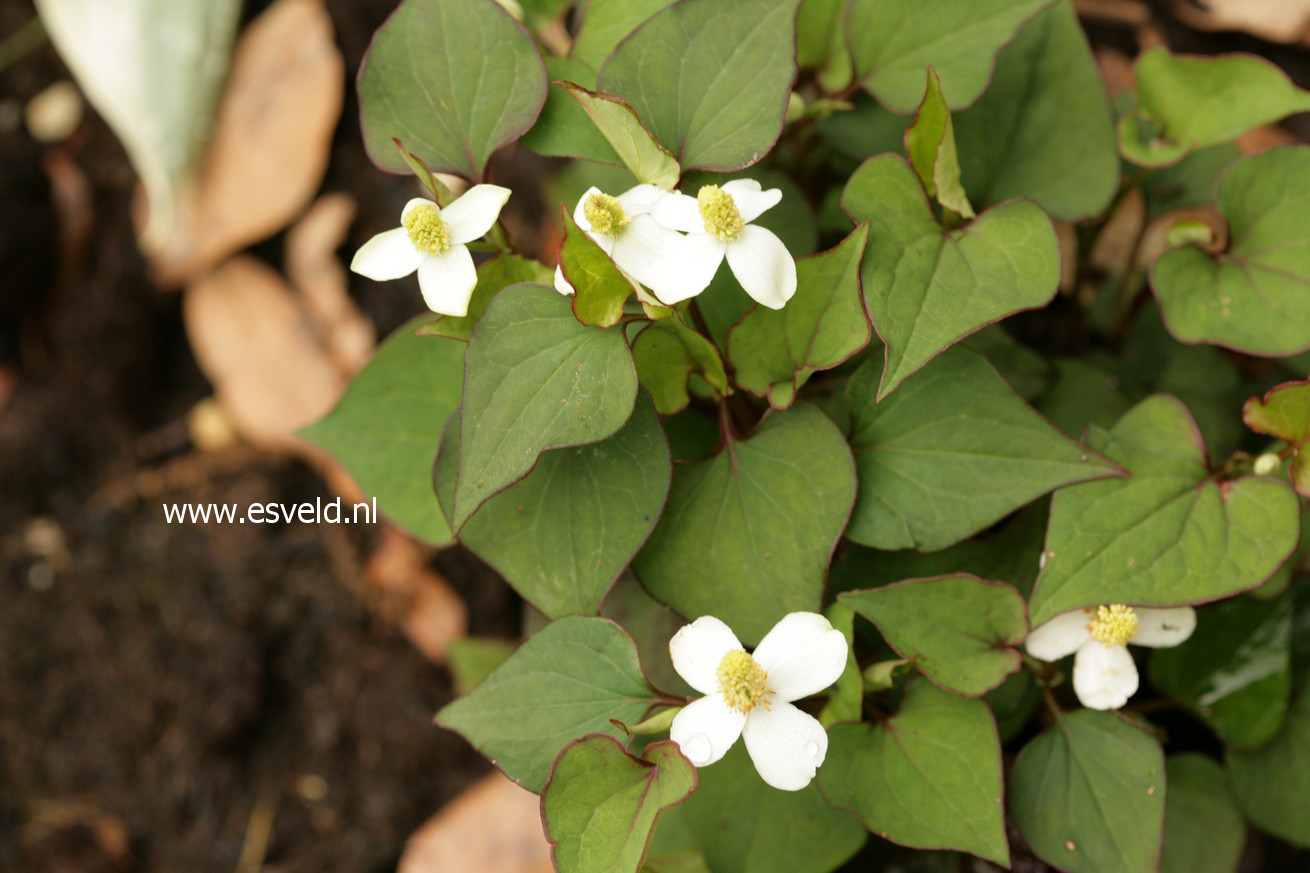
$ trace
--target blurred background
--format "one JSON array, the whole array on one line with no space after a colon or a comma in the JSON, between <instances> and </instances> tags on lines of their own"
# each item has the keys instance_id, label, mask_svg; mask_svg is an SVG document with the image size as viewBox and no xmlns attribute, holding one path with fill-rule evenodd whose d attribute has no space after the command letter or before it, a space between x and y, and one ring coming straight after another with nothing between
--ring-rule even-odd
<instances>
[{"instance_id":1,"label":"blurred background","mask_svg":"<svg viewBox=\"0 0 1310 873\"><path fill-rule=\"evenodd\" d=\"M60 57L30 0L0 0L0 653L0 871L372 871L501 873L550 870L535 797L508 783L458 737L432 726L432 715L456 693L450 646L466 637L512 639L521 635L522 603L502 580L457 546L437 553L388 525L166 523L161 503L291 503L356 495L348 475L293 434L328 410L381 338L424 309L414 281L374 284L345 271L351 253L374 233L393 227L416 182L376 171L363 154L353 80L371 36L394 6L392 0L253 0L230 4L232 41L221 38L193 73L197 97L174 106L139 97L123 109L133 119L190 111L201 157L181 185L138 183L153 143L147 129L129 153L74 79L100 93L130 87L107 70ZM1310 88L1310 1L1079 0L1078 5L1111 91L1127 88L1137 48L1164 37L1175 51L1249 51L1268 57ZM489 177L515 191L503 218L519 250L554 263L554 208L581 192L567 165L512 146L495 158ZM224 2L43 0L43 14L103 15L116 28L133 9L153 9L165 44L168 9L222 7ZM1251 147L1298 138L1294 130L1268 127Z\"/></svg>"}]
</instances>

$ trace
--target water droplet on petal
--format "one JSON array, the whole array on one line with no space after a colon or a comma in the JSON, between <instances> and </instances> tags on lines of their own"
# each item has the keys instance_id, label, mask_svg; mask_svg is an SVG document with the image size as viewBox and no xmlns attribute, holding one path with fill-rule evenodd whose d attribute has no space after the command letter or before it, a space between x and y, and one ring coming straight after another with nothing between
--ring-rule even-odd
<instances>
[{"instance_id":1,"label":"water droplet on petal","mask_svg":"<svg viewBox=\"0 0 1310 873\"><path fill-rule=\"evenodd\" d=\"M695 765L700 766L709 760L712 754L712 748L709 738L702 734L694 734L684 743L680 743L680 748L684 755Z\"/></svg>"},{"instance_id":2,"label":"water droplet on petal","mask_svg":"<svg viewBox=\"0 0 1310 873\"><path fill-rule=\"evenodd\" d=\"M811 757L816 757L818 754L819 748L817 743L811 742L804 747L805 754Z\"/></svg>"}]
</instances>

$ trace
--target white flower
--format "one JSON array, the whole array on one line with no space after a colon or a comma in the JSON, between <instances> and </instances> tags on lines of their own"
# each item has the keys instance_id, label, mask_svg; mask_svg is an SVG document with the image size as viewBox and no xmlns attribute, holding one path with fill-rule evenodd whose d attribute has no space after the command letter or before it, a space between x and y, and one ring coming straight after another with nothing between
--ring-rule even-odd
<instances>
[{"instance_id":1,"label":"white flower","mask_svg":"<svg viewBox=\"0 0 1310 873\"><path fill-rule=\"evenodd\" d=\"M821 615L805 612L787 614L763 639L752 655L747 653L731 630L719 619L706 615L680 629L668 645L675 670L695 689L706 695L683 708L673 720L670 735L693 765L704 767L719 761L741 735L755 767L766 783L781 790L800 790L810 783L826 755L828 739L822 724L790 702L817 693L837 680L847 663L847 639Z\"/></svg>"},{"instance_id":2,"label":"white flower","mask_svg":"<svg viewBox=\"0 0 1310 873\"><path fill-rule=\"evenodd\" d=\"M604 193L594 187L589 188L575 206L573 218L578 227L612 259L620 270L635 280L649 284L650 265L681 239L679 234L660 225L650 215L652 206L668 193L654 185L641 184L615 197ZM554 283L561 294L573 295L574 289L557 266Z\"/></svg>"},{"instance_id":3,"label":"white flower","mask_svg":"<svg viewBox=\"0 0 1310 873\"><path fill-rule=\"evenodd\" d=\"M666 305L698 295L709 285L724 257L745 291L757 302L771 309L781 309L795 293L797 282L795 262L781 240L769 230L749 223L781 200L780 189L763 190L757 181L737 178L722 185L703 186L695 198L676 192L661 197L651 214L663 226L687 233L652 268L650 287Z\"/></svg>"},{"instance_id":4,"label":"white flower","mask_svg":"<svg viewBox=\"0 0 1310 873\"><path fill-rule=\"evenodd\" d=\"M1024 645L1032 656L1044 661L1054 661L1076 652L1073 677L1074 689L1081 703L1090 709L1107 710L1121 708L1137 690L1139 683L1137 668L1126 647L1128 643L1155 648L1174 647L1189 638L1196 626L1196 611L1190 606L1163 609L1137 608L1116 604L1062 614L1033 630Z\"/></svg>"},{"instance_id":5,"label":"white flower","mask_svg":"<svg viewBox=\"0 0 1310 873\"><path fill-rule=\"evenodd\" d=\"M474 186L443 209L431 201L419 198L409 200L402 213L402 226L375 236L357 252L351 263L351 270L374 280L383 281L405 277L417 270L420 289L429 308L437 313L454 316L466 316L469 301L477 281L476 269L466 244L484 236L495 223L511 191L499 186L483 184Z\"/></svg>"}]
</instances>

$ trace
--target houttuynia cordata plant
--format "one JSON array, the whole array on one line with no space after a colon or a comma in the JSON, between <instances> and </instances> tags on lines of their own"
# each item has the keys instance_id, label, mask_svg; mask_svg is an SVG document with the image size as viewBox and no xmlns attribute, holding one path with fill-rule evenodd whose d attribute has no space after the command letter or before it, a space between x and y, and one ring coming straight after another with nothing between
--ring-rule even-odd
<instances>
[{"instance_id":1,"label":"houttuynia cordata plant","mask_svg":"<svg viewBox=\"0 0 1310 873\"><path fill-rule=\"evenodd\" d=\"M1310 464L1310 147L1238 148L1240 136L1310 107L1281 69L1249 55L1188 56L1155 46L1137 57L1130 86L1111 100L1071 0L588 0L405 0L377 33L357 79L364 141L380 169L417 176L416 198L353 258L355 271L421 295L434 313L399 330L309 437L336 454L395 521L439 546L457 541L498 571L532 608L521 646L480 643L461 660L472 690L436 715L514 780L541 796L543 824L560 871L830 871L863 853L850 869L965 869L964 854L1004 867L1036 860L1075 873L1234 873L1249 838L1288 858L1310 843L1310 604L1302 542ZM558 231L557 263L517 249L498 219L520 194L496 183L494 154L513 143L552 158L547 204Z\"/></svg>"}]
</instances>

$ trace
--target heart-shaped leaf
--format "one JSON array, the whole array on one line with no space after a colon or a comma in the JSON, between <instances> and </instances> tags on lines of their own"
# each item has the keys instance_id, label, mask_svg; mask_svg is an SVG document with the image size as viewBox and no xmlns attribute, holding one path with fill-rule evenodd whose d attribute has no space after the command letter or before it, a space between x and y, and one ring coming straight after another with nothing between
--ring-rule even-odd
<instances>
[{"instance_id":1,"label":"heart-shaped leaf","mask_svg":"<svg viewBox=\"0 0 1310 873\"><path fill-rule=\"evenodd\" d=\"M1170 756L1166 762L1167 787L1164 844L1159 873L1237 873L1246 836L1246 825L1234 799L1224 769L1213 760L1197 753Z\"/></svg>"},{"instance_id":2,"label":"heart-shaped leaf","mask_svg":"<svg viewBox=\"0 0 1310 873\"><path fill-rule=\"evenodd\" d=\"M865 301L878 333L886 345L886 364L877 396L879 400L944 349L984 326L1021 310L1043 306L1054 296L1059 276L1059 254L1055 233L1046 215L1033 203L1019 200L994 207L962 227L946 231L937 219L912 168L897 155L880 155L865 162L850 179L841 197L843 208L857 221L869 221L871 242L866 251L861 272Z\"/></svg>"},{"instance_id":3,"label":"heart-shaped leaf","mask_svg":"<svg viewBox=\"0 0 1310 873\"><path fill-rule=\"evenodd\" d=\"M442 315L420 327L417 332L420 336L442 336L467 342L491 299L504 288L517 283L534 283L543 284L552 281L552 272L539 262L511 254L502 254L481 264L477 271L478 279L465 316Z\"/></svg>"},{"instance_id":4,"label":"heart-shaped leaf","mask_svg":"<svg viewBox=\"0 0 1310 873\"><path fill-rule=\"evenodd\" d=\"M901 657L911 660L915 667L940 687L975 698L999 686L1006 677L1020 668L1022 661L1015 647L1028 635L1026 605L1018 591L1007 583L984 580L961 574L906 581L874 589L845 592L838 599L872 622Z\"/></svg>"},{"instance_id":5,"label":"heart-shaped leaf","mask_svg":"<svg viewBox=\"0 0 1310 873\"><path fill-rule=\"evenodd\" d=\"M1085 709L1061 715L1054 726L1028 744L1016 760L1010 778L1010 813L1022 836L1037 855L1057 868L1075 873L1101 873L1112 870L1127 873L1155 873L1160 858L1165 808L1165 769L1162 751L1155 739L1135 725L1113 713Z\"/></svg>"},{"instance_id":6,"label":"heart-shaped leaf","mask_svg":"<svg viewBox=\"0 0 1310 873\"><path fill-rule=\"evenodd\" d=\"M1247 400L1243 410L1243 421L1254 431L1281 439L1291 447L1293 456L1290 472L1293 487L1303 496L1310 497L1310 378L1302 381L1283 383L1270 390L1262 399L1253 397Z\"/></svg>"},{"instance_id":7,"label":"heart-shaped leaf","mask_svg":"<svg viewBox=\"0 0 1310 873\"><path fill-rule=\"evenodd\" d=\"M1310 198L1310 147L1275 148L1233 164L1220 182L1215 203L1228 223L1229 241L1227 251L1213 256L1193 245L1169 251L1156 260L1151 271L1151 284L1170 332L1186 343L1208 342L1259 355L1285 356L1310 348L1310 226L1305 219Z\"/></svg>"},{"instance_id":8,"label":"heart-shaped leaf","mask_svg":"<svg viewBox=\"0 0 1310 873\"><path fill-rule=\"evenodd\" d=\"M884 401L876 402L878 362L865 363L847 386L851 415L851 442L859 474L860 492L847 534L853 541L883 549L915 548L926 551L944 548L969 537L1043 494L1070 483L1113 476L1120 472L1115 465L1061 434L1010 389L987 361L970 349L956 348L939 357Z\"/></svg>"},{"instance_id":9,"label":"heart-shaped leaf","mask_svg":"<svg viewBox=\"0 0 1310 873\"><path fill-rule=\"evenodd\" d=\"M651 594L685 616L715 615L730 625L746 645L757 643L781 616L795 610L819 610L828 563L847 520L855 492L855 474L849 448L836 426L818 408L802 403L788 410L769 414L749 440L729 439L723 450L709 459L677 466L666 510L651 538L634 563L636 575Z\"/></svg>"},{"instance_id":10,"label":"heart-shaped leaf","mask_svg":"<svg viewBox=\"0 0 1310 873\"><path fill-rule=\"evenodd\" d=\"M572 57L594 68L599 69L616 45L652 16L674 2L674 0L589 0L582 9L582 21L572 47Z\"/></svg>"},{"instance_id":11,"label":"heart-shaped leaf","mask_svg":"<svg viewBox=\"0 0 1310 873\"><path fill-rule=\"evenodd\" d=\"M729 393L727 377L719 351L706 337L686 326L679 315L648 324L637 336L632 345L632 353L641 384L653 394L657 411L665 415L677 414L690 404L687 379L694 373L701 374L711 386L723 394Z\"/></svg>"},{"instance_id":12,"label":"heart-shaped leaf","mask_svg":"<svg viewBox=\"0 0 1310 873\"><path fill-rule=\"evenodd\" d=\"M635 368L621 331L585 327L574 317L567 299L551 288L520 283L504 289L489 304L467 348L458 478L451 522L456 531L485 500L527 474L545 449L594 443L613 434L630 418L637 388Z\"/></svg>"},{"instance_id":13,"label":"heart-shaped leaf","mask_svg":"<svg viewBox=\"0 0 1310 873\"><path fill-rule=\"evenodd\" d=\"M1281 732L1262 748L1252 752L1230 751L1227 760L1232 785L1239 804L1251 822L1260 829L1303 847L1310 847L1310 819L1304 813L1310 806L1310 691L1303 690L1291 709Z\"/></svg>"},{"instance_id":14,"label":"heart-shaped leaf","mask_svg":"<svg viewBox=\"0 0 1310 873\"><path fill-rule=\"evenodd\" d=\"M572 616L551 623L525 642L469 694L440 709L435 720L441 726L458 732L511 778L536 793L545 785L553 760L568 743L592 732L620 733L610 720L636 724L654 702L654 695L642 673L634 643L620 627L607 619Z\"/></svg>"},{"instance_id":15,"label":"heart-shaped leaf","mask_svg":"<svg viewBox=\"0 0 1310 873\"><path fill-rule=\"evenodd\" d=\"M607 734L588 736L568 745L557 758L542 794L542 820L557 869L585 873L638 873L660 813L686 799L697 786L697 771L671 740L649 744L640 760L627 754L620 743Z\"/></svg>"},{"instance_id":16,"label":"heart-shaped leaf","mask_svg":"<svg viewBox=\"0 0 1310 873\"><path fill-rule=\"evenodd\" d=\"M772 148L782 129L784 115L795 74L794 47L797 0L683 0L654 15L618 45L602 67L598 84L601 91L624 99L684 170L698 169L732 171L753 164Z\"/></svg>"},{"instance_id":17,"label":"heart-shaped leaf","mask_svg":"<svg viewBox=\"0 0 1310 873\"><path fill-rule=\"evenodd\" d=\"M382 169L404 173L408 168L391 141L397 137L434 172L448 172L481 182L489 156L527 131L535 122L547 96L546 69L529 33L498 3L485 0L405 0L378 30L361 67L358 82L362 130L369 157Z\"/></svg>"},{"instance_id":18,"label":"heart-shaped leaf","mask_svg":"<svg viewBox=\"0 0 1310 873\"><path fill-rule=\"evenodd\" d=\"M941 205L965 218L972 218L975 214L960 182L960 168L950 110L942 96L940 80L934 70L929 66L926 90L914 122L905 132L904 139L906 152L928 195L936 198Z\"/></svg>"},{"instance_id":19,"label":"heart-shaped leaf","mask_svg":"<svg viewBox=\"0 0 1310 873\"><path fill-rule=\"evenodd\" d=\"M877 724L844 722L831 728L828 755L818 777L824 795L835 805L852 810L870 830L891 841L914 848L951 849L968 852L1008 867L1011 858L1005 834L1000 745L993 718L985 703L950 694L921 679L910 684L899 712Z\"/></svg>"},{"instance_id":20,"label":"heart-shaped leaf","mask_svg":"<svg viewBox=\"0 0 1310 873\"><path fill-rule=\"evenodd\" d=\"M594 92L570 83L560 84L579 105L622 162L628 168L639 183L648 183L669 190L676 185L681 173L677 160L657 142L642 124L632 107L615 97Z\"/></svg>"},{"instance_id":21,"label":"heart-shaped leaf","mask_svg":"<svg viewBox=\"0 0 1310 873\"><path fill-rule=\"evenodd\" d=\"M868 234L867 224L859 226L832 250L797 260L798 287L795 296L779 311L756 305L727 335L736 384L758 396L768 396L771 406L784 409L793 403L796 392L812 372L837 366L868 345L872 332L860 297L859 270Z\"/></svg>"},{"instance_id":22,"label":"heart-shaped leaf","mask_svg":"<svg viewBox=\"0 0 1310 873\"><path fill-rule=\"evenodd\" d=\"M1054 496L1046 543L1046 561L1029 606L1034 627L1071 609L1108 603L1167 606L1218 599L1256 587L1275 572L1296 546L1300 526L1297 496L1284 483L1258 476L1221 482L1209 473L1203 443L1186 408L1171 396L1157 395L1140 402L1108 432L1093 427L1086 443L1128 469L1131 477L1064 487Z\"/></svg>"}]
</instances>

